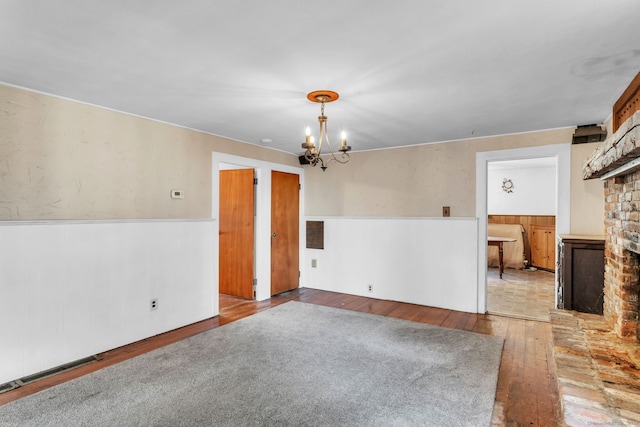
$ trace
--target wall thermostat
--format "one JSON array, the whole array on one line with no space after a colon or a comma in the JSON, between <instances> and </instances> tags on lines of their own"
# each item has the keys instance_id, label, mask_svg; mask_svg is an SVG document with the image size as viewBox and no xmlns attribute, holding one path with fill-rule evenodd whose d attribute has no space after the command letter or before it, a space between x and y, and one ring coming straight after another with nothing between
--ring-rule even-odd
<instances>
[{"instance_id":1,"label":"wall thermostat","mask_svg":"<svg viewBox=\"0 0 640 427\"><path fill-rule=\"evenodd\" d=\"M172 189L171 192L171 198L174 199L181 199L184 197L184 193L182 190L176 189Z\"/></svg>"}]
</instances>

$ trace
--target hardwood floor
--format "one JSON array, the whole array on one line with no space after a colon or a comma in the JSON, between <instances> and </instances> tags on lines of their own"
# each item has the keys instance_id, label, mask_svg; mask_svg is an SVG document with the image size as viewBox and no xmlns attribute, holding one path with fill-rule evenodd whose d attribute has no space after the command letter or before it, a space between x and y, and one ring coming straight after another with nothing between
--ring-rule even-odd
<instances>
[{"instance_id":1,"label":"hardwood floor","mask_svg":"<svg viewBox=\"0 0 640 427\"><path fill-rule=\"evenodd\" d=\"M487 275L487 310L491 314L550 322L549 311L555 307L555 273L541 270L527 270L505 269L501 280L497 268L488 268Z\"/></svg>"},{"instance_id":2,"label":"hardwood floor","mask_svg":"<svg viewBox=\"0 0 640 427\"><path fill-rule=\"evenodd\" d=\"M100 354L95 362L30 383L11 391L0 394L0 405L4 404L149 351L207 330L212 329L292 300L381 315L446 327L503 337L505 341L499 374L492 422L493 426L551 426L562 425L560 403L557 387L555 364L552 353L551 327L549 323L490 315L473 314L415 305L303 288L287 292L262 302L250 301L221 295L219 316Z\"/></svg>"}]
</instances>

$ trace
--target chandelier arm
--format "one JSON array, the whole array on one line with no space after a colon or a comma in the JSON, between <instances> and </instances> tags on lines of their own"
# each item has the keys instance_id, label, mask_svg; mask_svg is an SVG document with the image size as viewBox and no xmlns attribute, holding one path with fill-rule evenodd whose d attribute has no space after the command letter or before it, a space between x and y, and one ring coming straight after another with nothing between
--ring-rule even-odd
<instances>
[{"instance_id":1,"label":"chandelier arm","mask_svg":"<svg viewBox=\"0 0 640 427\"><path fill-rule=\"evenodd\" d=\"M332 158L331 158L327 161L327 165L330 161L335 161L338 163L344 164L348 162L350 159L348 154L347 153L343 153L340 157L342 158L340 158L332 154Z\"/></svg>"},{"instance_id":2,"label":"chandelier arm","mask_svg":"<svg viewBox=\"0 0 640 427\"><path fill-rule=\"evenodd\" d=\"M345 162L341 162L336 156L334 152L328 139L327 137L327 145L329 149L329 152L331 156L330 162L332 160L340 163L344 163Z\"/></svg>"},{"instance_id":3,"label":"chandelier arm","mask_svg":"<svg viewBox=\"0 0 640 427\"><path fill-rule=\"evenodd\" d=\"M317 150L317 155L320 156L322 148L323 142L324 137L326 133L326 121L323 122L322 117L323 119L324 115L322 115L318 117L319 125L319 140ZM323 124L324 122L324 126L323 128Z\"/></svg>"},{"instance_id":4,"label":"chandelier arm","mask_svg":"<svg viewBox=\"0 0 640 427\"><path fill-rule=\"evenodd\" d=\"M335 158L334 151L333 153L332 147L330 143L329 138L328 125L326 120L324 123L324 125L326 134L325 139L326 137L327 146L332 157Z\"/></svg>"},{"instance_id":5,"label":"chandelier arm","mask_svg":"<svg viewBox=\"0 0 640 427\"><path fill-rule=\"evenodd\" d=\"M344 164L348 162L350 158L347 152L342 152L342 155L340 156L342 159L338 158L332 148L329 140L327 136L327 145L329 148L330 153L332 158L328 160L327 164L330 161L335 161L338 163Z\"/></svg>"}]
</instances>

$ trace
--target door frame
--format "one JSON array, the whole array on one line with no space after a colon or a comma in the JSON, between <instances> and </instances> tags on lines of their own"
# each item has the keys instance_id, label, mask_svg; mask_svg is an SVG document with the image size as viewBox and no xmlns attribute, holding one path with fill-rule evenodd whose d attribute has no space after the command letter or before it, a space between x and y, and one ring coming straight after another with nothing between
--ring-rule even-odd
<instances>
[{"instance_id":1,"label":"door frame","mask_svg":"<svg viewBox=\"0 0 640 427\"><path fill-rule=\"evenodd\" d=\"M271 267L271 255L270 251L271 239L271 171L285 172L299 175L301 184L299 210L300 226L299 259L303 261L305 236L304 229L304 169L302 168L237 156L224 153L212 152L212 209L214 244L216 255L214 261L214 287L216 294L219 290L219 283L218 279L219 265L219 171L232 165L241 168L253 168L258 182L256 190L255 247L255 267L257 283L255 298L258 301L266 300L270 298L271 285L270 281ZM300 281L300 287L303 287L303 277Z\"/></svg>"},{"instance_id":2,"label":"door frame","mask_svg":"<svg viewBox=\"0 0 640 427\"><path fill-rule=\"evenodd\" d=\"M476 216L478 220L478 244L477 283L478 287L477 296L478 303L477 308L478 313L486 313L487 307L487 224L488 211L487 202L487 177L488 163L497 161L516 160L547 157L556 157L556 235L570 233L570 197L571 175L571 143L530 147L482 152L476 152ZM556 273L556 290L555 295L557 307L557 270ZM556 250L556 264L558 254Z\"/></svg>"}]
</instances>

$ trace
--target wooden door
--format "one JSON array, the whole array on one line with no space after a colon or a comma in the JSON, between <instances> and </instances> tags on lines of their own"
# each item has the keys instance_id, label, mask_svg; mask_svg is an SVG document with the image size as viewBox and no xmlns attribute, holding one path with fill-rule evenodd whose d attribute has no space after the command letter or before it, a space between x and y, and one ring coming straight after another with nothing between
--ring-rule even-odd
<instances>
[{"instance_id":1,"label":"wooden door","mask_svg":"<svg viewBox=\"0 0 640 427\"><path fill-rule=\"evenodd\" d=\"M543 226L537 225L532 227L531 236L531 264L536 267L548 270L555 270L555 226Z\"/></svg>"},{"instance_id":2,"label":"wooden door","mask_svg":"<svg viewBox=\"0 0 640 427\"><path fill-rule=\"evenodd\" d=\"M228 295L249 299L254 299L253 283L254 273L254 169L243 169L241 170L226 170L220 171L220 204L219 227L219 292Z\"/></svg>"},{"instance_id":3,"label":"wooden door","mask_svg":"<svg viewBox=\"0 0 640 427\"><path fill-rule=\"evenodd\" d=\"M299 287L299 281L299 175L288 173L272 171L271 214L271 296Z\"/></svg>"},{"instance_id":4,"label":"wooden door","mask_svg":"<svg viewBox=\"0 0 640 427\"><path fill-rule=\"evenodd\" d=\"M548 227L548 230L546 231L547 241L546 240L547 248L546 269L551 271L555 271L556 267L555 262L556 264L556 246L557 244L555 231L555 227Z\"/></svg>"},{"instance_id":5,"label":"wooden door","mask_svg":"<svg viewBox=\"0 0 640 427\"><path fill-rule=\"evenodd\" d=\"M533 227L532 231L531 250L531 265L538 267L543 267L546 263L546 239L545 230L539 227Z\"/></svg>"}]
</instances>

